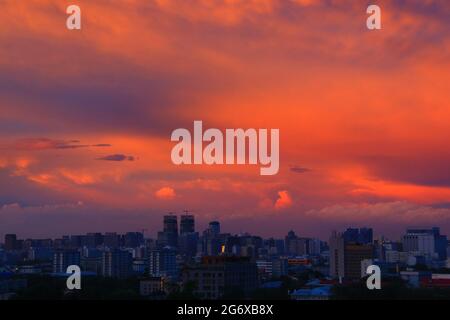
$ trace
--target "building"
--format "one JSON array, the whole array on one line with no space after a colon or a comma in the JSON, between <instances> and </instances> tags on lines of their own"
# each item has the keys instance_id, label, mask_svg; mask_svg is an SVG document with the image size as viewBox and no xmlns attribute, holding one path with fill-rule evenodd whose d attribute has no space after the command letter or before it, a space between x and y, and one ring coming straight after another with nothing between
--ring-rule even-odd
<instances>
[{"instance_id":1,"label":"building","mask_svg":"<svg viewBox=\"0 0 450 320\"><path fill-rule=\"evenodd\" d=\"M343 278L350 279L359 279L361 275L361 261L368 259L373 259L374 253L374 249L372 245L352 242L347 243L344 238L343 234L333 232L333 233L329 241L330 251L330 276L334 278L338 278L342 280Z\"/></svg>"},{"instance_id":2,"label":"building","mask_svg":"<svg viewBox=\"0 0 450 320\"><path fill-rule=\"evenodd\" d=\"M153 277L159 277L176 278L178 274L178 270L176 258L176 252L173 248L169 247L165 247L165 248L153 250L150 251L148 256L149 270L149 275Z\"/></svg>"},{"instance_id":3,"label":"building","mask_svg":"<svg viewBox=\"0 0 450 320\"><path fill-rule=\"evenodd\" d=\"M4 248L6 251L10 251L15 250L18 248L17 242L17 238L16 234L6 234L4 240L5 238Z\"/></svg>"},{"instance_id":4,"label":"building","mask_svg":"<svg viewBox=\"0 0 450 320\"><path fill-rule=\"evenodd\" d=\"M405 252L390 250L385 252L385 261L388 263L397 263L406 264L410 255L408 252Z\"/></svg>"},{"instance_id":5,"label":"building","mask_svg":"<svg viewBox=\"0 0 450 320\"><path fill-rule=\"evenodd\" d=\"M80 252L78 250L72 249L59 249L54 252L53 257L53 273L66 273L68 267L72 265L80 266L81 258Z\"/></svg>"},{"instance_id":6,"label":"building","mask_svg":"<svg viewBox=\"0 0 450 320\"><path fill-rule=\"evenodd\" d=\"M214 257L207 256L202 258L201 263L193 266L186 267L183 271L183 283L195 282L196 288L194 293L199 297L203 299L218 299L227 293L232 295L238 292L247 296L257 288L259 283L258 278L258 271L256 263L251 262L249 258L239 257L216 256Z\"/></svg>"},{"instance_id":7,"label":"building","mask_svg":"<svg viewBox=\"0 0 450 320\"><path fill-rule=\"evenodd\" d=\"M345 242L342 234L338 233L334 231L331 236L329 240L329 255L330 277L342 279L345 276L344 269L345 264L344 257Z\"/></svg>"},{"instance_id":8,"label":"building","mask_svg":"<svg viewBox=\"0 0 450 320\"><path fill-rule=\"evenodd\" d=\"M440 230L437 226L432 228L408 228L405 234L402 239L404 251L412 253L416 255L421 255L428 259L434 259L445 260L447 257L447 246L448 240L446 236L440 234Z\"/></svg>"},{"instance_id":9,"label":"building","mask_svg":"<svg viewBox=\"0 0 450 320\"><path fill-rule=\"evenodd\" d=\"M127 232L124 237L124 246L128 248L134 248L138 247L142 244L144 243L144 237L142 233L138 232Z\"/></svg>"},{"instance_id":10,"label":"building","mask_svg":"<svg viewBox=\"0 0 450 320\"><path fill-rule=\"evenodd\" d=\"M259 259L255 261L260 275L266 278L271 278L273 277L277 278L288 274L288 269L289 265L288 263L288 259L284 258L273 258L269 259Z\"/></svg>"},{"instance_id":11,"label":"building","mask_svg":"<svg viewBox=\"0 0 450 320\"><path fill-rule=\"evenodd\" d=\"M161 248L162 247L168 246L176 248L178 243L178 233L177 216L175 215L166 215L163 219L163 231L159 232L158 233L158 244Z\"/></svg>"},{"instance_id":12,"label":"building","mask_svg":"<svg viewBox=\"0 0 450 320\"><path fill-rule=\"evenodd\" d=\"M193 257L195 256L197 252L197 248L199 240L199 234L196 232L189 232L191 233L184 232L186 233L181 233L178 238L178 247L179 253L185 256L189 257Z\"/></svg>"},{"instance_id":13,"label":"building","mask_svg":"<svg viewBox=\"0 0 450 320\"><path fill-rule=\"evenodd\" d=\"M374 255L373 254L373 246L371 245L355 243L345 244L344 251L344 278L349 279L359 279L361 276L361 262L365 260L372 260Z\"/></svg>"},{"instance_id":14,"label":"building","mask_svg":"<svg viewBox=\"0 0 450 320\"><path fill-rule=\"evenodd\" d=\"M209 223L209 230L210 234L214 236L218 236L219 235L221 231L220 222L216 221L213 221Z\"/></svg>"},{"instance_id":15,"label":"building","mask_svg":"<svg viewBox=\"0 0 450 320\"><path fill-rule=\"evenodd\" d=\"M321 286L313 288L309 288L299 289L293 291L289 294L292 301L293 300L300 300L304 301L315 300L329 300L332 295L331 290L332 286L331 285L327 285L325 286Z\"/></svg>"},{"instance_id":16,"label":"building","mask_svg":"<svg viewBox=\"0 0 450 320\"><path fill-rule=\"evenodd\" d=\"M188 233L194 233L195 231L195 220L193 215L189 215L187 214L181 216L180 225L180 235Z\"/></svg>"},{"instance_id":17,"label":"building","mask_svg":"<svg viewBox=\"0 0 450 320\"><path fill-rule=\"evenodd\" d=\"M132 267L132 262L133 262L131 253L127 251L118 249L110 249L103 252L102 257L102 274L104 277L125 278L132 276L133 272Z\"/></svg>"},{"instance_id":18,"label":"building","mask_svg":"<svg viewBox=\"0 0 450 320\"><path fill-rule=\"evenodd\" d=\"M141 280L140 283L140 289L139 291L141 296L149 296L162 294L164 291L164 283L165 281L163 277L149 277L151 278Z\"/></svg>"},{"instance_id":19,"label":"building","mask_svg":"<svg viewBox=\"0 0 450 320\"><path fill-rule=\"evenodd\" d=\"M102 234L100 233L86 233L88 234L84 237L84 241L83 246L85 246L89 248L95 248L103 244L104 238Z\"/></svg>"},{"instance_id":20,"label":"building","mask_svg":"<svg viewBox=\"0 0 450 320\"><path fill-rule=\"evenodd\" d=\"M54 251L53 248L47 247L32 247L28 249L27 256L28 260L35 261L51 261L54 255Z\"/></svg>"},{"instance_id":21,"label":"building","mask_svg":"<svg viewBox=\"0 0 450 320\"><path fill-rule=\"evenodd\" d=\"M371 228L349 228L343 233L344 241L346 242L350 242L362 244L371 244L373 241L373 229Z\"/></svg>"},{"instance_id":22,"label":"building","mask_svg":"<svg viewBox=\"0 0 450 320\"><path fill-rule=\"evenodd\" d=\"M308 239L307 244L307 251L309 255L317 255L317 256L321 254L322 245L322 241L319 239Z\"/></svg>"},{"instance_id":23,"label":"building","mask_svg":"<svg viewBox=\"0 0 450 320\"><path fill-rule=\"evenodd\" d=\"M419 284L423 287L440 288L450 288L450 274L437 274L433 273L430 278L425 278L421 279L421 283Z\"/></svg>"}]
</instances>

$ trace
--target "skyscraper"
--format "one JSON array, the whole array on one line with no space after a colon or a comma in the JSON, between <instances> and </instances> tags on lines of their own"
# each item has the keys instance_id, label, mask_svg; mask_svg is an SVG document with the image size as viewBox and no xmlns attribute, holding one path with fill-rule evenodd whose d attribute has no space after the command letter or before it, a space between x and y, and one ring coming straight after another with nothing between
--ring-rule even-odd
<instances>
[{"instance_id":1,"label":"skyscraper","mask_svg":"<svg viewBox=\"0 0 450 320\"><path fill-rule=\"evenodd\" d=\"M169 214L171 215L166 215L164 216L163 225L163 230L162 232L158 232L158 244L160 247L169 246L173 247L177 247L178 241L178 233L177 216L175 215Z\"/></svg>"},{"instance_id":2,"label":"skyscraper","mask_svg":"<svg viewBox=\"0 0 450 320\"><path fill-rule=\"evenodd\" d=\"M102 257L102 275L105 277L126 278L132 275L132 256L130 252L124 250L114 249L110 249L103 252Z\"/></svg>"},{"instance_id":3,"label":"skyscraper","mask_svg":"<svg viewBox=\"0 0 450 320\"><path fill-rule=\"evenodd\" d=\"M347 228L343 235L345 242L351 243L367 244L371 244L373 241L373 232L372 228Z\"/></svg>"},{"instance_id":4,"label":"skyscraper","mask_svg":"<svg viewBox=\"0 0 450 320\"><path fill-rule=\"evenodd\" d=\"M413 252L417 254L422 255L428 258L433 258L435 257L441 260L445 260L447 257L446 247L447 243L447 237L440 234L440 230L437 226L432 228L408 228L406 234L402 239L404 251L409 252Z\"/></svg>"},{"instance_id":5,"label":"skyscraper","mask_svg":"<svg viewBox=\"0 0 450 320\"><path fill-rule=\"evenodd\" d=\"M160 277L158 276L167 277L176 277L177 273L176 253L173 248L166 247L161 249L153 250L149 251L149 275L155 277Z\"/></svg>"},{"instance_id":6,"label":"skyscraper","mask_svg":"<svg viewBox=\"0 0 450 320\"><path fill-rule=\"evenodd\" d=\"M330 268L330 277L342 279L344 276L344 247L345 245L344 238L341 234L334 231L331 236L329 240L329 248L330 260L329 264Z\"/></svg>"},{"instance_id":7,"label":"skyscraper","mask_svg":"<svg viewBox=\"0 0 450 320\"><path fill-rule=\"evenodd\" d=\"M361 277L361 261L369 259L373 259L374 251L372 244L364 244L352 241L347 242L343 234L333 232L329 240L330 254L330 276L336 278L357 279Z\"/></svg>"},{"instance_id":8,"label":"skyscraper","mask_svg":"<svg viewBox=\"0 0 450 320\"><path fill-rule=\"evenodd\" d=\"M178 234L177 216L172 214L170 214L164 216L163 225L163 231L169 233L173 233Z\"/></svg>"}]
</instances>

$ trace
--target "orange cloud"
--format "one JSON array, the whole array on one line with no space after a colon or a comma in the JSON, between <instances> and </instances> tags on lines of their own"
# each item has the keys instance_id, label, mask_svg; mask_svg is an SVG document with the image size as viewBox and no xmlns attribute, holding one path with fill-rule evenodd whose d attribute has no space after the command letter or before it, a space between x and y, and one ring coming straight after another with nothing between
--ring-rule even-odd
<instances>
[{"instance_id":1,"label":"orange cloud","mask_svg":"<svg viewBox=\"0 0 450 320\"><path fill-rule=\"evenodd\" d=\"M160 199L166 200L170 200L175 198L176 194L174 189L170 187L163 187L155 192L155 196Z\"/></svg>"},{"instance_id":2,"label":"orange cloud","mask_svg":"<svg viewBox=\"0 0 450 320\"><path fill-rule=\"evenodd\" d=\"M286 209L292 206L293 205L293 201L288 191L284 190L278 192L278 197L276 201L274 206L276 210L281 210Z\"/></svg>"}]
</instances>

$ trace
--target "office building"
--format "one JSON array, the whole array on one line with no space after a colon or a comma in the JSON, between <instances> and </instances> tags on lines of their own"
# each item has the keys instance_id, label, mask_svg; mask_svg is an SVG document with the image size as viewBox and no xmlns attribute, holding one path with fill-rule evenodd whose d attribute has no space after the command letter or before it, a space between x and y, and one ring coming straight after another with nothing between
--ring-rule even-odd
<instances>
[{"instance_id":1,"label":"office building","mask_svg":"<svg viewBox=\"0 0 450 320\"><path fill-rule=\"evenodd\" d=\"M150 251L148 256L149 270L149 275L155 277L161 277L176 278L178 269L176 257L176 252L173 248L169 247L165 247L165 248L153 250Z\"/></svg>"},{"instance_id":2,"label":"office building","mask_svg":"<svg viewBox=\"0 0 450 320\"><path fill-rule=\"evenodd\" d=\"M133 274L132 269L132 262L133 262L131 253L125 250L115 249L110 249L103 252L102 257L102 274L104 277L125 278L129 277Z\"/></svg>"},{"instance_id":3,"label":"office building","mask_svg":"<svg viewBox=\"0 0 450 320\"><path fill-rule=\"evenodd\" d=\"M193 215L191 215L185 214L187 215L182 215L180 219L180 235L188 233L194 233L195 231L195 220Z\"/></svg>"},{"instance_id":4,"label":"office building","mask_svg":"<svg viewBox=\"0 0 450 320\"><path fill-rule=\"evenodd\" d=\"M163 226L163 230L162 232L158 232L158 245L161 247L169 246L173 247L177 247L178 239L178 233L177 216L175 215L166 215L165 217L164 215Z\"/></svg>"},{"instance_id":5,"label":"office building","mask_svg":"<svg viewBox=\"0 0 450 320\"><path fill-rule=\"evenodd\" d=\"M363 244L356 242L346 242L343 235L339 233L333 232L329 240L330 254L330 277L342 279L344 278L349 279L359 279L361 274L361 261L368 259L373 259L374 253L374 249L372 245L368 244Z\"/></svg>"},{"instance_id":6,"label":"office building","mask_svg":"<svg viewBox=\"0 0 450 320\"><path fill-rule=\"evenodd\" d=\"M66 273L68 267L72 265L80 266L81 256L79 251L75 249L59 249L54 252L53 257L53 273Z\"/></svg>"}]
</instances>

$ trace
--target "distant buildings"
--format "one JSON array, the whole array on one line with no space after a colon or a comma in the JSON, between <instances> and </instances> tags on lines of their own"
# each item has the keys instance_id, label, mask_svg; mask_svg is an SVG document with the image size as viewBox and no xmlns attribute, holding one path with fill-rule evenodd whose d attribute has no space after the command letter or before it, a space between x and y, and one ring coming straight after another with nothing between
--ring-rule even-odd
<instances>
[{"instance_id":1,"label":"distant buildings","mask_svg":"<svg viewBox=\"0 0 450 320\"><path fill-rule=\"evenodd\" d=\"M164 292L165 287L164 286L165 282L163 277L150 277L148 278L140 281L140 285L139 292L141 296L147 297L151 296L160 295Z\"/></svg>"},{"instance_id":2,"label":"distant buildings","mask_svg":"<svg viewBox=\"0 0 450 320\"><path fill-rule=\"evenodd\" d=\"M409 252L416 255L423 256L427 259L431 259L435 258L441 260L445 260L447 257L447 237L440 234L439 228L435 227L430 229L424 228L411 228L407 229L406 234L402 237L403 249L404 251Z\"/></svg>"}]
</instances>

